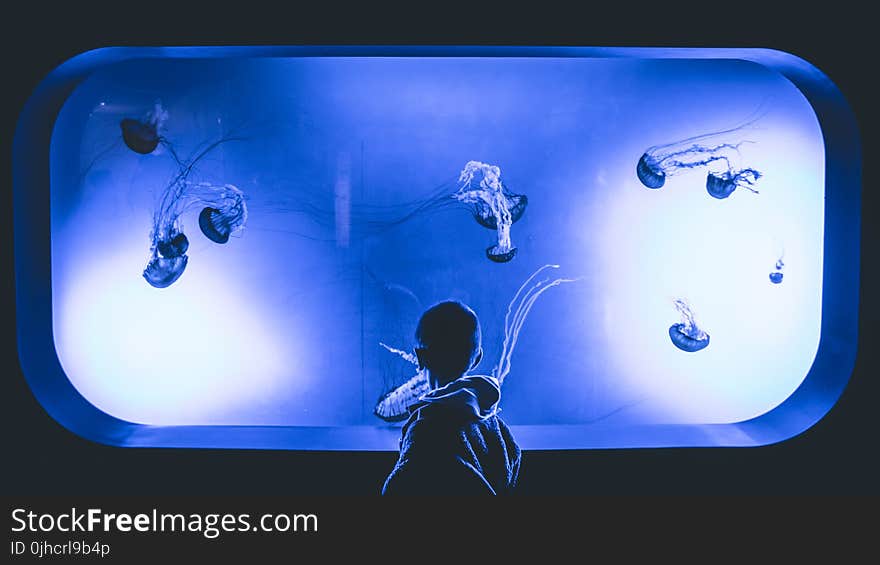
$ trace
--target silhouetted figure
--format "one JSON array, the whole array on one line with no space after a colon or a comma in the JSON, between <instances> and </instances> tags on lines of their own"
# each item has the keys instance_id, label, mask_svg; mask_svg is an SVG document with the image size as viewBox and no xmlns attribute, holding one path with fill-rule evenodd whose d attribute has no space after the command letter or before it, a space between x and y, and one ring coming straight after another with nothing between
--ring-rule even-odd
<instances>
[{"instance_id":1,"label":"silhouetted figure","mask_svg":"<svg viewBox=\"0 0 880 565\"><path fill-rule=\"evenodd\" d=\"M388 495L509 494L515 486L520 467L521 453L508 427L497 414L500 397L500 383L492 376L464 374L476 367L482 358L481 331L478 318L470 308L459 302L447 301L433 306L422 315L416 331L417 346L415 350L420 369L426 372L430 390L410 409L411 415L403 426L399 459L384 484L382 493Z\"/></svg>"}]
</instances>

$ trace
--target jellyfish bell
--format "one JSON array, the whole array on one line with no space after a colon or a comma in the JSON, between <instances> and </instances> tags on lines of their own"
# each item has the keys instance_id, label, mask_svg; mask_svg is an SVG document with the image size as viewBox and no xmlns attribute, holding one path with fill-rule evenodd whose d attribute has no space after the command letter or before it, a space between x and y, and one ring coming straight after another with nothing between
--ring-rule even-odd
<instances>
[{"instance_id":1,"label":"jellyfish bell","mask_svg":"<svg viewBox=\"0 0 880 565\"><path fill-rule=\"evenodd\" d=\"M157 147L161 140L155 123L150 123L130 118L123 118L120 123L123 139L127 147L137 153L144 155L152 153Z\"/></svg>"},{"instance_id":2,"label":"jellyfish bell","mask_svg":"<svg viewBox=\"0 0 880 565\"><path fill-rule=\"evenodd\" d=\"M157 254L152 257L143 272L143 276L150 285L156 288L166 288L175 282L181 276L185 269L188 262L188 258L185 254L168 258L162 257Z\"/></svg>"},{"instance_id":3,"label":"jellyfish bell","mask_svg":"<svg viewBox=\"0 0 880 565\"><path fill-rule=\"evenodd\" d=\"M497 221L495 215L490 207L482 201L478 200L474 204L472 213L475 220L482 226L493 230L497 229ZM528 204L528 197L524 195L510 193L505 191L505 196L510 214L511 218L511 224L516 223L524 214Z\"/></svg>"},{"instance_id":4,"label":"jellyfish bell","mask_svg":"<svg viewBox=\"0 0 880 565\"><path fill-rule=\"evenodd\" d=\"M228 242L231 230L229 223L224 217L221 211L212 207L204 207L199 216L199 226L203 234L212 241L219 244L224 244Z\"/></svg>"},{"instance_id":5,"label":"jellyfish bell","mask_svg":"<svg viewBox=\"0 0 880 565\"><path fill-rule=\"evenodd\" d=\"M660 189L665 183L666 175L656 163L654 159L650 157L647 153L643 153L637 164L637 175L642 184L651 189Z\"/></svg>"},{"instance_id":6,"label":"jellyfish bell","mask_svg":"<svg viewBox=\"0 0 880 565\"><path fill-rule=\"evenodd\" d=\"M725 199L731 195L737 187L737 183L735 178L727 178L711 172L707 174L706 188L708 193L716 199Z\"/></svg>"},{"instance_id":7,"label":"jellyfish bell","mask_svg":"<svg viewBox=\"0 0 880 565\"><path fill-rule=\"evenodd\" d=\"M669 327L669 335L673 344L679 349L686 352L696 352L706 348L709 344L710 339L708 334L702 333L702 335L688 330L686 324L682 323L677 323Z\"/></svg>"},{"instance_id":8,"label":"jellyfish bell","mask_svg":"<svg viewBox=\"0 0 880 565\"><path fill-rule=\"evenodd\" d=\"M515 256L518 248L514 247L504 250L497 245L487 247L486 252L487 258L496 263L505 263L511 261Z\"/></svg>"},{"instance_id":9,"label":"jellyfish bell","mask_svg":"<svg viewBox=\"0 0 880 565\"><path fill-rule=\"evenodd\" d=\"M184 256L189 246L188 240L184 233L180 232L168 239L157 242L157 252L164 258L169 259Z\"/></svg>"},{"instance_id":10,"label":"jellyfish bell","mask_svg":"<svg viewBox=\"0 0 880 565\"><path fill-rule=\"evenodd\" d=\"M248 212L244 193L238 188L230 184L218 186L207 183L200 183L191 187L190 196L201 203L203 207L199 215L199 227L205 237L218 244L228 243L230 235L243 228L247 220Z\"/></svg>"}]
</instances>

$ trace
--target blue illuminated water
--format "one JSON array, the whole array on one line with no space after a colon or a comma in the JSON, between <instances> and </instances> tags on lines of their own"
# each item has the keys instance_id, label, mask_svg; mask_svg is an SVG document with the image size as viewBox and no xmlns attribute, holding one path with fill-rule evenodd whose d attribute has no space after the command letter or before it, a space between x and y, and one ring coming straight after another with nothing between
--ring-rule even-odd
<instances>
[{"instance_id":1,"label":"blue illuminated water","mask_svg":"<svg viewBox=\"0 0 880 565\"><path fill-rule=\"evenodd\" d=\"M62 365L73 385L98 408L123 419L148 424L335 425L386 425L372 414L378 397L413 375L413 367L378 344L410 349L417 316L434 302L452 297L467 302L481 317L486 355L477 372L489 372L499 356L505 309L517 288L537 268L550 262L580 281L555 288L541 297L525 323L502 394L503 417L510 424L657 423L732 423L768 412L804 381L819 341L823 253L824 152L821 132L809 104L787 79L756 64L733 60L653 60L525 58L365 58L169 59L132 60L101 68L75 89L58 118L51 147L52 275L55 341ZM199 231L199 208L180 216L189 242L187 270L168 288L153 288L141 276L150 254L150 231L157 200L180 167L172 152L184 159L213 141L233 134L237 139L212 149L190 172L192 182L234 185L247 196L247 226L221 245ZM754 193L738 189L722 201L707 194L705 168L668 177L660 190L645 189L635 171L646 148L737 125L761 110L740 153L744 165L762 171ZM455 189L458 174L470 159L498 165L509 192L527 196L528 207L509 232L517 254L507 264L488 261L485 250L496 242L495 231L480 225L464 205L428 198ZM134 153L121 141L120 120L142 118L159 100L166 113L164 140L151 155ZM668 327L680 321L673 302L685 298L712 342L700 351L686 353L671 344ZM766 273L778 256L778 241L785 241L785 283L774 285ZM426 209L395 223L422 202Z\"/></svg>"}]
</instances>

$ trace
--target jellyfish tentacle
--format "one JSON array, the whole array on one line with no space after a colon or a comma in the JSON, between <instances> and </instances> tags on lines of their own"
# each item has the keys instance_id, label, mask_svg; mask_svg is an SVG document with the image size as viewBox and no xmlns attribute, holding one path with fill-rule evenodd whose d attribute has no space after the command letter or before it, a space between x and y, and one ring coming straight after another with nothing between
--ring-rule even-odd
<instances>
[{"instance_id":1,"label":"jellyfish tentacle","mask_svg":"<svg viewBox=\"0 0 880 565\"><path fill-rule=\"evenodd\" d=\"M507 308L504 325L504 335L501 354L494 373L495 377L502 383L509 373L510 369L510 362L513 352L518 341L520 332L531 309L541 294L554 287L567 282L577 282L579 278L558 278L551 281L544 279L539 281L525 290L528 285L543 271L550 268L558 269L559 265L547 264L538 269L520 286ZM511 322L511 313L513 317Z\"/></svg>"},{"instance_id":2,"label":"jellyfish tentacle","mask_svg":"<svg viewBox=\"0 0 880 565\"><path fill-rule=\"evenodd\" d=\"M674 142L652 146L648 151L660 150L670 147L690 143L694 144L699 141L727 135L739 132L753 125L767 113L760 106L752 116L739 124L730 128L715 131L697 135Z\"/></svg>"}]
</instances>

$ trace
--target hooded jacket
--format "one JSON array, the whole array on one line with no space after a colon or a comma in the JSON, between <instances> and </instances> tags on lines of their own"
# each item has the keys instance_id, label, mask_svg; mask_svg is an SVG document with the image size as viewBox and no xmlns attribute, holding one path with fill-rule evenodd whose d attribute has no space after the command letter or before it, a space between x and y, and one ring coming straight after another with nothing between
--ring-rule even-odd
<instances>
[{"instance_id":1,"label":"hooded jacket","mask_svg":"<svg viewBox=\"0 0 880 565\"><path fill-rule=\"evenodd\" d=\"M423 395L418 403L410 408L411 415L402 428L399 459L383 486L382 493L386 495L405 494L427 494L434 495L509 494L515 488L520 466L521 452L506 424L499 418L500 385L493 376L467 375Z\"/></svg>"}]
</instances>

